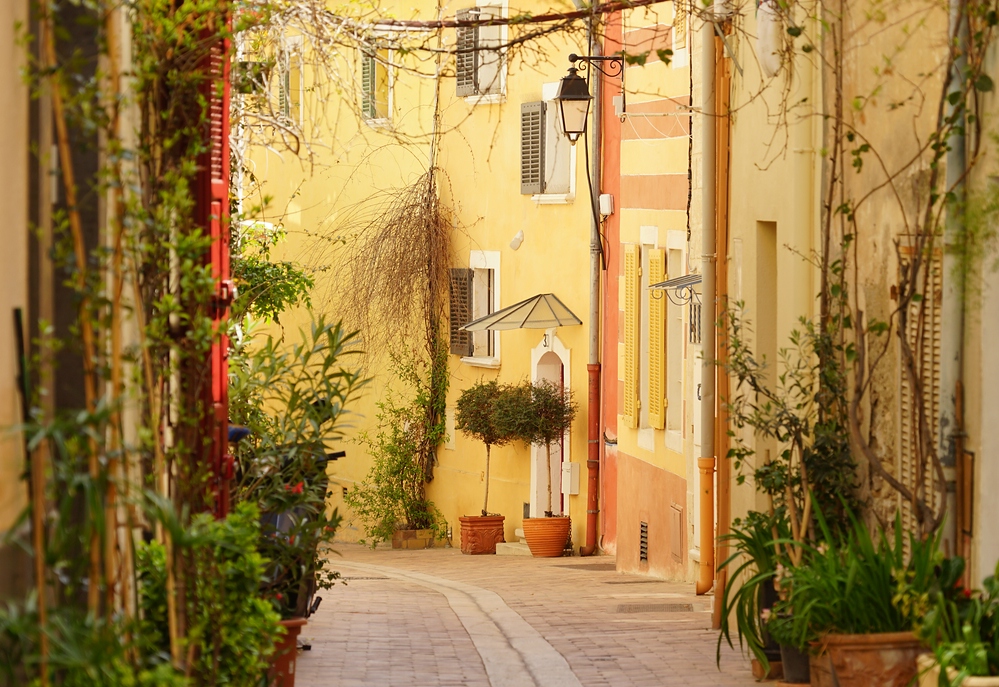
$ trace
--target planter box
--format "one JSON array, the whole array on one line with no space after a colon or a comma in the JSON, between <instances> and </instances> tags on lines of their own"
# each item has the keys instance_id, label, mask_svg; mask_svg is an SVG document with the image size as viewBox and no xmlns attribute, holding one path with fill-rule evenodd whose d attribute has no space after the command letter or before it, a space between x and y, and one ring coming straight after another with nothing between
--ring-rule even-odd
<instances>
[{"instance_id":1,"label":"planter box","mask_svg":"<svg viewBox=\"0 0 999 687\"><path fill-rule=\"evenodd\" d=\"M927 653L918 657L917 663L919 675L918 687L938 687L940 669L934 657ZM968 676L961 683L961 687L999 687L999 676ZM949 673L952 677L956 675L955 669L950 669Z\"/></svg>"},{"instance_id":2,"label":"planter box","mask_svg":"<svg viewBox=\"0 0 999 687\"><path fill-rule=\"evenodd\" d=\"M430 529L422 529L418 530L397 530L393 533L392 544L392 549L420 549L433 548L435 539L434 531Z\"/></svg>"},{"instance_id":3,"label":"planter box","mask_svg":"<svg viewBox=\"0 0 999 687\"><path fill-rule=\"evenodd\" d=\"M538 557L562 557L568 538L570 523L569 517L543 517L541 518L527 518L523 520L523 529L526 540L533 556Z\"/></svg>"},{"instance_id":4,"label":"planter box","mask_svg":"<svg viewBox=\"0 0 999 687\"><path fill-rule=\"evenodd\" d=\"M908 687L914 683L917 674L916 661L918 655L924 651L915 635L910 632L846 635L829 634L820 641L822 652L817 656L813 656L810 663L811 685L819 687Z\"/></svg>"},{"instance_id":5,"label":"planter box","mask_svg":"<svg viewBox=\"0 0 999 687\"><path fill-rule=\"evenodd\" d=\"M489 554L496 554L496 544L505 542L504 531L504 525L505 517L501 515L491 515L489 516L463 516L459 518L460 524L460 536L461 552L468 555Z\"/></svg>"},{"instance_id":6,"label":"planter box","mask_svg":"<svg viewBox=\"0 0 999 687\"><path fill-rule=\"evenodd\" d=\"M294 687L297 656L297 639L302 627L308 622L303 618L292 618L280 621L281 626L285 629L285 634L275 642L275 651L272 657L272 666L269 672L269 684L279 687Z\"/></svg>"}]
</instances>

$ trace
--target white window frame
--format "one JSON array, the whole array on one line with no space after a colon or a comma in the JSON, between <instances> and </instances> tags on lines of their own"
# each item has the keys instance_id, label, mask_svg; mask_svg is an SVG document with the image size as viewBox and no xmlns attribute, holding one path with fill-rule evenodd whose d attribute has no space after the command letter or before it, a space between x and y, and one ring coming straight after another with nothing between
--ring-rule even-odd
<instances>
[{"instance_id":1,"label":"white window frame","mask_svg":"<svg viewBox=\"0 0 999 687\"><path fill-rule=\"evenodd\" d=\"M469 268L473 270L488 270L492 272L492 313L501 309L500 286L500 251L494 251L472 250L469 255ZM477 355L462 357L461 362L471 366L491 368L498 368L500 364L500 337L498 331L490 331L486 333L493 338L492 344L493 356L481 356ZM473 320L488 313L476 313L474 309L475 305L475 300L473 295Z\"/></svg>"},{"instance_id":2,"label":"white window frame","mask_svg":"<svg viewBox=\"0 0 999 687\"><path fill-rule=\"evenodd\" d=\"M392 124L392 114L394 110L394 98L395 76L393 68L393 50L389 48L380 48L386 51L387 55L385 64L388 82L387 116L371 118L365 116L362 108L362 118L366 125L372 128L390 128ZM358 63L358 79L361 85L362 98L364 94L363 71L363 60L369 59L363 48L358 48L359 58ZM375 61L377 66L378 40L382 35L376 34L371 36L372 46L375 52Z\"/></svg>"},{"instance_id":3,"label":"white window frame","mask_svg":"<svg viewBox=\"0 0 999 687\"><path fill-rule=\"evenodd\" d=\"M665 395L667 402L667 415L663 432L666 449L682 454L683 448L683 425L686 420L684 416L685 377L687 342L688 338L685 334L689 315L689 308L668 302L666 308L666 332L667 356L665 380ZM686 232L672 229L666 232L667 271L669 275L671 251L679 251L679 265L686 265ZM678 331L671 327L671 322L677 310L679 308L680 322L672 324ZM672 356L679 356L679 364L670 365ZM679 351L674 351L671 344L679 342ZM671 424L670 409L675 413L679 411L679 417L673 416ZM678 389L674 390L674 384L678 382ZM679 380L675 379L674 374L679 374Z\"/></svg>"},{"instance_id":4,"label":"white window frame","mask_svg":"<svg viewBox=\"0 0 999 687\"><path fill-rule=\"evenodd\" d=\"M571 145L563 133L561 120L558 109L558 104L555 100L559 87L559 82L543 83L542 90L542 99L545 104L545 157L544 181L546 189L549 183L549 143L553 141L569 154L568 172L568 180L569 188L567 193L552 193L546 192L532 195L530 199L539 205L558 205L571 204L574 200L576 192L576 185L577 153L576 146Z\"/></svg>"},{"instance_id":5,"label":"white window frame","mask_svg":"<svg viewBox=\"0 0 999 687\"><path fill-rule=\"evenodd\" d=\"M504 48L499 50L500 63L498 76L499 84L498 91L482 94L463 96L463 100L470 105L479 105L500 104L506 102L508 65L507 50ZM484 0L467 9L499 8L501 17L508 17L508 0ZM508 26L504 24L498 27L499 31L499 42L501 46L507 44L509 32Z\"/></svg>"}]
</instances>

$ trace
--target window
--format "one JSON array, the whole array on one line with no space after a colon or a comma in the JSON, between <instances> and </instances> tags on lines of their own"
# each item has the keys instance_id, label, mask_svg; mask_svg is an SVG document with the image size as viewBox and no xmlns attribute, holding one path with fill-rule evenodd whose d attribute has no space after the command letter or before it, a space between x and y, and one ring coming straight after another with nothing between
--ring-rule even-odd
<instances>
[{"instance_id":1,"label":"window","mask_svg":"<svg viewBox=\"0 0 999 687\"><path fill-rule=\"evenodd\" d=\"M506 36L506 26L474 25L476 26L461 26L456 29L456 96L461 97L486 96L501 96L505 91L505 59L501 48ZM505 12L502 5L469 8L457 11L456 18L460 21L487 21L491 18L501 18Z\"/></svg>"},{"instance_id":2,"label":"window","mask_svg":"<svg viewBox=\"0 0 999 687\"><path fill-rule=\"evenodd\" d=\"M537 196L549 196L549 198L535 197L538 202L569 202L574 198L575 184L575 150L563 133L557 103L553 100L557 92L558 83L544 84L542 101L523 103L521 107L521 193Z\"/></svg>"},{"instance_id":3,"label":"window","mask_svg":"<svg viewBox=\"0 0 999 687\"><path fill-rule=\"evenodd\" d=\"M301 36L285 37L284 45L279 57L278 72L278 110L281 115L289 119L296 124L301 124L301 104L304 87L303 80L303 71L302 40Z\"/></svg>"},{"instance_id":4,"label":"window","mask_svg":"<svg viewBox=\"0 0 999 687\"><path fill-rule=\"evenodd\" d=\"M460 329L463 325L499 310L499 251L472 251L470 255L469 268L456 268L451 270L450 299L450 353L461 356L467 364L493 367L499 366L499 334L494 331L468 332Z\"/></svg>"},{"instance_id":5,"label":"window","mask_svg":"<svg viewBox=\"0 0 999 687\"><path fill-rule=\"evenodd\" d=\"M391 111L390 54L389 50L372 45L364 48L360 51L362 96L361 103L362 116L369 121L389 121Z\"/></svg>"}]
</instances>

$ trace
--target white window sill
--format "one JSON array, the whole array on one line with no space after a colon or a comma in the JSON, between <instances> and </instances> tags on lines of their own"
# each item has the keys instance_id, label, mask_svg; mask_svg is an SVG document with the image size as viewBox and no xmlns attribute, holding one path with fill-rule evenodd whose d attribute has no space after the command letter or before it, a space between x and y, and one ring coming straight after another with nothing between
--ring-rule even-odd
<instances>
[{"instance_id":1,"label":"white window sill","mask_svg":"<svg viewBox=\"0 0 999 687\"><path fill-rule=\"evenodd\" d=\"M389 129L392 127L391 120L387 118L378 118L376 119L365 119L365 124L371 128L376 129Z\"/></svg>"},{"instance_id":2,"label":"white window sill","mask_svg":"<svg viewBox=\"0 0 999 687\"><path fill-rule=\"evenodd\" d=\"M484 94L464 97L465 102L472 106L479 105L501 104L506 102L506 93L494 93L492 94Z\"/></svg>"},{"instance_id":3,"label":"white window sill","mask_svg":"<svg viewBox=\"0 0 999 687\"><path fill-rule=\"evenodd\" d=\"M574 200L574 193L569 193L567 194L535 194L531 196L532 201L539 205L560 205L571 204Z\"/></svg>"},{"instance_id":4,"label":"white window sill","mask_svg":"<svg viewBox=\"0 0 999 687\"><path fill-rule=\"evenodd\" d=\"M500 362L499 358L493 357L462 357L461 362L470 366L494 369L500 368Z\"/></svg>"}]
</instances>

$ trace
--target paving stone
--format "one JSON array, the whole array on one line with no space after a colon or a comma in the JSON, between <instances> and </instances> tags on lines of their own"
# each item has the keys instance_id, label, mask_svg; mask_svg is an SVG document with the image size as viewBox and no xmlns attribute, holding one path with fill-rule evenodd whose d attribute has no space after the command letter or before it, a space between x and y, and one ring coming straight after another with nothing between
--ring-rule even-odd
<instances>
[{"instance_id":1,"label":"paving stone","mask_svg":"<svg viewBox=\"0 0 999 687\"><path fill-rule=\"evenodd\" d=\"M560 683L590 687L634 687L708 685L715 687L753 687L748 659L724 645L719 668L715 661L716 633L710 630L710 601L693 595L692 585L652 580L607 569L614 559L538 559L516 556L462 556L456 549L392 550L337 544L333 565L348 577L381 579L356 579L320 593L325 600L302 633L312 641L312 651L299 655L297 687L445 687L461 685L465 687L559 687ZM618 613L619 604L693 604L694 612ZM541 675L536 661L546 656L568 664L565 671ZM497 675L497 657L518 663L505 675Z\"/></svg>"}]
</instances>

